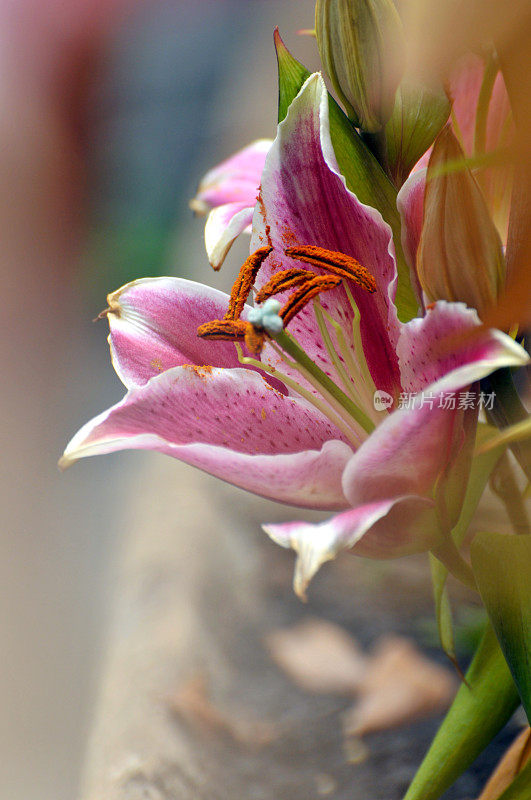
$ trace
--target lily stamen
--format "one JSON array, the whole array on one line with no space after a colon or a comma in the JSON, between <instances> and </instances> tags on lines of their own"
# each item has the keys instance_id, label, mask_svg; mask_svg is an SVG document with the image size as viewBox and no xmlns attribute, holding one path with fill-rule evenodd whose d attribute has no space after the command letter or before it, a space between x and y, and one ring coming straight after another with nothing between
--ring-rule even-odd
<instances>
[{"instance_id":1,"label":"lily stamen","mask_svg":"<svg viewBox=\"0 0 531 800\"><path fill-rule=\"evenodd\" d=\"M271 247L264 247L254 252L246 261L242 267L232 290L228 310L223 320L215 320L199 326L196 333L202 338L216 340L244 341L249 351L256 355L260 354L267 336L272 333L254 320L244 321L239 318L259 269L263 261L271 251ZM308 271L300 270L305 275L297 276L297 282L303 277L305 281L290 297L277 315L285 326L300 312L309 301L321 292L334 288L341 282L341 278L334 276L315 276L307 280ZM291 279L296 279L292 274Z\"/></svg>"},{"instance_id":2,"label":"lily stamen","mask_svg":"<svg viewBox=\"0 0 531 800\"><path fill-rule=\"evenodd\" d=\"M329 250L316 246L296 246L285 249L285 255L331 272L343 278L353 280L369 292L374 293L377 289L376 281L370 272L354 258L343 253Z\"/></svg>"},{"instance_id":3,"label":"lily stamen","mask_svg":"<svg viewBox=\"0 0 531 800\"><path fill-rule=\"evenodd\" d=\"M322 292L330 290L337 287L342 281L340 277L332 275L333 276L316 276L307 281L295 291L294 291L278 314L280 315L286 325L315 297Z\"/></svg>"},{"instance_id":4,"label":"lily stamen","mask_svg":"<svg viewBox=\"0 0 531 800\"><path fill-rule=\"evenodd\" d=\"M229 306L224 318L230 320L235 320L239 319L262 264L272 250L272 246L265 246L254 251L246 260L240 269L239 275L232 288L229 301Z\"/></svg>"},{"instance_id":5,"label":"lily stamen","mask_svg":"<svg viewBox=\"0 0 531 800\"><path fill-rule=\"evenodd\" d=\"M245 321L237 319L238 320L222 319L224 320L215 320L205 323L198 327L197 331L197 335L202 338L209 340L220 340L239 341L245 337L248 324Z\"/></svg>"},{"instance_id":6,"label":"lily stamen","mask_svg":"<svg viewBox=\"0 0 531 800\"><path fill-rule=\"evenodd\" d=\"M299 269L293 268L275 273L257 293L254 299L256 303L260 304L277 294L288 290L303 283L311 278L313 274L305 269Z\"/></svg>"},{"instance_id":7,"label":"lily stamen","mask_svg":"<svg viewBox=\"0 0 531 800\"><path fill-rule=\"evenodd\" d=\"M338 287L345 277L352 278L354 274L357 281L370 291L375 291L376 285L371 275L352 258L318 248L291 248L290 253L295 251L303 258L321 259L320 264L328 259L328 263L324 268L337 274L319 275L307 270L285 270L275 274L256 295L259 300L266 296L265 302L254 307L250 312L247 320L241 320L240 316L262 263L271 251L272 247L263 247L253 253L242 266L231 293L228 310L223 320L217 320L201 325L196 332L203 338L244 342L249 352L256 356L260 354L267 339L271 339L273 348L283 361L288 353L293 359L291 364L323 397L327 405L332 407L336 416L343 417L348 427L355 425L355 436L359 437L360 429L369 434L375 425L358 404L353 396L349 396L325 373L313 362L293 338L284 330L291 320L304 309L307 304L321 293ZM298 285L283 306L271 296Z\"/></svg>"}]
</instances>

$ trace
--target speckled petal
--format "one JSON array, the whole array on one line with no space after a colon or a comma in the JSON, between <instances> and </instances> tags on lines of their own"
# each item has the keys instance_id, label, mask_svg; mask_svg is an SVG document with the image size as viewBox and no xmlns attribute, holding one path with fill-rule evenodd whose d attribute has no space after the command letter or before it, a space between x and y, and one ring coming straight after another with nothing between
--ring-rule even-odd
<instances>
[{"instance_id":1,"label":"speckled petal","mask_svg":"<svg viewBox=\"0 0 531 800\"><path fill-rule=\"evenodd\" d=\"M353 450L342 440L342 434L324 417L311 406L275 391L256 373L241 369L218 369L184 366L174 368L131 390L122 401L84 426L69 444L61 461L62 468L82 457L128 449L151 449L170 455L248 490L269 498L311 508L337 509L347 506L341 487L341 474Z\"/></svg>"},{"instance_id":2,"label":"speckled petal","mask_svg":"<svg viewBox=\"0 0 531 800\"><path fill-rule=\"evenodd\" d=\"M466 338L466 334L480 326L477 314L463 305L440 302L422 318L405 324L398 344L404 391L414 393L424 392L416 400L391 413L361 446L347 465L343 478L343 489L352 506L405 495L431 496L436 482L461 453L463 446L468 445L474 426L457 396L454 407L444 404L447 394L467 387L499 367L525 364L529 359L524 350L509 337L496 330L485 330L475 338ZM470 413L477 414L477 402Z\"/></svg>"},{"instance_id":3,"label":"speckled petal","mask_svg":"<svg viewBox=\"0 0 531 800\"><path fill-rule=\"evenodd\" d=\"M529 362L529 357L523 348L508 336L495 329L480 330L480 319L475 310L467 308L463 303L449 303L445 301L439 301L427 311L426 317L414 319L402 326L397 348L403 389L407 392L418 392L425 389L435 392L455 391L484 377L499 368L506 366L523 366Z\"/></svg>"},{"instance_id":4,"label":"speckled petal","mask_svg":"<svg viewBox=\"0 0 531 800\"><path fill-rule=\"evenodd\" d=\"M186 364L222 367L239 367L236 350L231 342L217 341L206 341L197 336L197 326L214 319L222 319L227 310L229 299L225 293L192 281L171 277L137 279L108 296L110 310L108 317L110 331L109 340L113 365L119 377L128 388L144 384L152 377L170 368Z\"/></svg>"},{"instance_id":5,"label":"speckled petal","mask_svg":"<svg viewBox=\"0 0 531 800\"><path fill-rule=\"evenodd\" d=\"M318 73L308 78L290 107L287 116L279 126L277 136L267 156L262 178L260 198L255 209L251 250L269 243L276 249L260 273L257 285L262 285L277 270L302 266L299 262L285 256L284 249L296 245L315 245L352 256L371 272L376 281L377 291L372 295L353 282L349 285L361 312L362 339L367 362L376 386L392 393L398 385L398 371L395 350L398 325L393 301L396 289L396 266L394 261L391 230L378 211L361 203L347 188L338 168L329 133L328 98L324 81ZM313 310L310 305L291 322L289 328L313 360L326 372L335 377L334 369L322 345ZM344 329L347 340L351 340L353 313L342 286L322 296L322 305ZM275 360L274 354L268 352L267 357Z\"/></svg>"}]
</instances>

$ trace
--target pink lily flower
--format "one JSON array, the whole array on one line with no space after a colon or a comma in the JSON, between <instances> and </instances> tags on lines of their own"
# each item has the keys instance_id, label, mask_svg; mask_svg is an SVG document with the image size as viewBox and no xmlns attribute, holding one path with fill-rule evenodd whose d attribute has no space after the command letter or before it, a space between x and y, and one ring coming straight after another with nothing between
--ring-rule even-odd
<instances>
[{"instance_id":1,"label":"pink lily flower","mask_svg":"<svg viewBox=\"0 0 531 800\"><path fill-rule=\"evenodd\" d=\"M70 442L61 461L63 467L82 457L133 448L161 451L262 496L305 507L341 511L320 526L301 522L264 526L268 534L280 544L298 552L295 587L300 595L319 566L346 546L367 557L394 557L432 549L439 543L441 502L452 526L458 517L468 475L478 408L451 407L450 396L501 366L526 364L528 355L511 339L495 329L467 339L467 333L480 325L476 312L461 304L437 303L424 316L403 325L398 319L394 302L397 276L391 230L376 210L361 203L347 188L338 168L329 135L327 91L320 74L308 78L281 125L267 156L253 219L251 251L261 255L253 277L259 298L272 293L272 278L285 305L268 300L259 309L242 305L252 285L240 275L231 298L211 288L178 278L145 279L133 282L109 296L110 346L115 369L129 391L123 400L85 425ZM198 325L203 332L233 330L226 338L243 339L243 329L262 336L261 361L230 341L211 341L197 336ZM434 402L396 408L402 392L434 398ZM291 295L281 279L301 280L301 265L308 271L308 281ZM353 278L341 281L336 277L344 266L353 265ZM374 407L375 390L389 408ZM314 305L304 304L305 295L314 297ZM326 287L326 294L317 295L317 287Z\"/></svg>"},{"instance_id":2,"label":"pink lily flower","mask_svg":"<svg viewBox=\"0 0 531 800\"><path fill-rule=\"evenodd\" d=\"M208 214L205 229L205 245L210 264L216 271L220 268L233 242L241 233L250 229L261 175L267 153L272 143L271 139L261 139L253 142L207 172L201 181L196 195L190 202L190 206L197 214Z\"/></svg>"}]
</instances>

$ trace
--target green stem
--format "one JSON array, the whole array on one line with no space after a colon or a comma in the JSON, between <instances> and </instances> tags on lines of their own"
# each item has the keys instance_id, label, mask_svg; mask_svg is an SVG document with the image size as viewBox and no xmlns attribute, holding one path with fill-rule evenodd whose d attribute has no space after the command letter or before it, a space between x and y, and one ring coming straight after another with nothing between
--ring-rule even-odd
<instances>
[{"instance_id":1,"label":"green stem","mask_svg":"<svg viewBox=\"0 0 531 800\"><path fill-rule=\"evenodd\" d=\"M472 763L507 722L519 704L520 700L514 682L490 623L466 674L466 682L462 684L451 707L403 800L437 800Z\"/></svg>"},{"instance_id":2,"label":"green stem","mask_svg":"<svg viewBox=\"0 0 531 800\"><path fill-rule=\"evenodd\" d=\"M516 480L510 460L506 452L503 453L491 477L491 488L503 502L512 526L516 534L531 534L529 519L519 486Z\"/></svg>"},{"instance_id":3,"label":"green stem","mask_svg":"<svg viewBox=\"0 0 531 800\"><path fill-rule=\"evenodd\" d=\"M431 551L434 555L448 570L452 574L465 585L477 592L477 586L472 569L468 563L464 560L451 537L445 537L443 541Z\"/></svg>"},{"instance_id":4,"label":"green stem","mask_svg":"<svg viewBox=\"0 0 531 800\"><path fill-rule=\"evenodd\" d=\"M374 430L375 424L312 360L287 332L284 331L274 337L277 344L318 381L318 382L352 417L369 435Z\"/></svg>"}]
</instances>

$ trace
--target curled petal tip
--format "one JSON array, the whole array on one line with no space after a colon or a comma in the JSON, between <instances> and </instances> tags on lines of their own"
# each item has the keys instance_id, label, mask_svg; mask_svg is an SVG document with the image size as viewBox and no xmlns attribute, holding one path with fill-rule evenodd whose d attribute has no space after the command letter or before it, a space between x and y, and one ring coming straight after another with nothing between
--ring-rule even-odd
<instances>
[{"instance_id":1,"label":"curled petal tip","mask_svg":"<svg viewBox=\"0 0 531 800\"><path fill-rule=\"evenodd\" d=\"M202 216L206 215L210 211L210 207L204 202L196 197L190 199L188 204L190 209L197 215Z\"/></svg>"},{"instance_id":2,"label":"curled petal tip","mask_svg":"<svg viewBox=\"0 0 531 800\"><path fill-rule=\"evenodd\" d=\"M76 459L66 454L66 451L58 461L57 465L59 470L63 472L75 463Z\"/></svg>"},{"instance_id":3,"label":"curled petal tip","mask_svg":"<svg viewBox=\"0 0 531 800\"><path fill-rule=\"evenodd\" d=\"M307 589L312 579L325 562L331 560L335 557L337 550L330 541L322 541L328 537L319 536L320 530L308 524L296 523L261 525L264 532L275 542L285 548L293 548L297 554L293 583L294 592L303 602L307 602ZM312 538L304 535L309 531L316 532L316 536Z\"/></svg>"}]
</instances>

